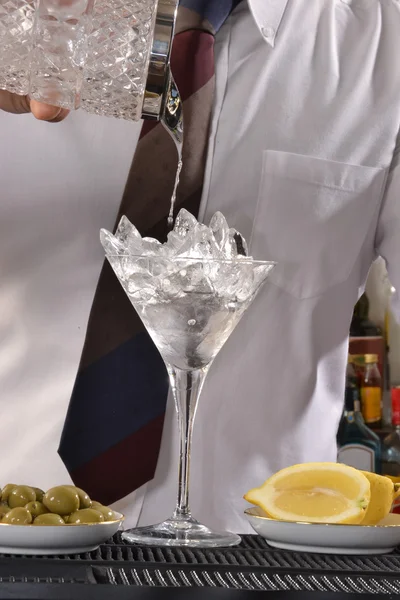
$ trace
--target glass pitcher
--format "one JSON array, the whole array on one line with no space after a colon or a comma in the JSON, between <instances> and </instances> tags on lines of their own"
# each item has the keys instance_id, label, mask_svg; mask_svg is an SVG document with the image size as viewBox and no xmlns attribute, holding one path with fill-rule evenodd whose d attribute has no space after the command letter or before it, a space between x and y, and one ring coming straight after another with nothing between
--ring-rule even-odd
<instances>
[{"instance_id":1,"label":"glass pitcher","mask_svg":"<svg viewBox=\"0 0 400 600\"><path fill-rule=\"evenodd\" d=\"M179 98L170 71L170 55L179 0L0 0L0 88L20 94L28 94L36 100L73 110L82 107L86 112L132 120L143 118L158 120L169 110L176 116L176 104Z\"/></svg>"}]
</instances>

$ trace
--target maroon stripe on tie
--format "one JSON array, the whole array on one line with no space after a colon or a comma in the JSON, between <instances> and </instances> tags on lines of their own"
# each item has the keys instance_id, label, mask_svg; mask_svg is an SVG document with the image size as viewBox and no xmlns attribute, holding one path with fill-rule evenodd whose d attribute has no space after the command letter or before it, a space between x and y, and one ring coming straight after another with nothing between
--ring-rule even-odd
<instances>
[{"instance_id":1,"label":"maroon stripe on tie","mask_svg":"<svg viewBox=\"0 0 400 600\"><path fill-rule=\"evenodd\" d=\"M159 443L162 433L164 421L164 414L149 423L139 430L84 465L73 471L71 475L75 485L84 489L92 499L108 505L128 495L134 490L139 488L149 480L149 472L155 473L159 452ZM144 447L146 451L146 457L142 456ZM108 486L103 482L113 482Z\"/></svg>"},{"instance_id":2,"label":"maroon stripe on tie","mask_svg":"<svg viewBox=\"0 0 400 600\"><path fill-rule=\"evenodd\" d=\"M197 30L189 30L176 35L174 41L173 49L171 59L171 68L183 102L184 101L206 84L214 75L215 71L213 54L214 50L214 37L209 33ZM151 121L144 121L140 135L140 139L157 126L157 122Z\"/></svg>"},{"instance_id":3,"label":"maroon stripe on tie","mask_svg":"<svg viewBox=\"0 0 400 600\"><path fill-rule=\"evenodd\" d=\"M183 102L194 93L205 85L215 75L214 58L214 38L211 34L197 30L191 30L178 34L175 39L171 60L171 69L180 92Z\"/></svg>"}]
</instances>

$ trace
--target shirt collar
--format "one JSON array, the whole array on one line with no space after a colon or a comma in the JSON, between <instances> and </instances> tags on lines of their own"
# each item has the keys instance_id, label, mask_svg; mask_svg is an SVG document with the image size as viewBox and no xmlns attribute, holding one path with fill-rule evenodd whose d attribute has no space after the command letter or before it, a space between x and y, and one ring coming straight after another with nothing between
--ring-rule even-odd
<instances>
[{"instance_id":1,"label":"shirt collar","mask_svg":"<svg viewBox=\"0 0 400 600\"><path fill-rule=\"evenodd\" d=\"M279 27L289 0L249 0L249 6L261 34L267 43L272 47L274 46Z\"/></svg>"}]
</instances>

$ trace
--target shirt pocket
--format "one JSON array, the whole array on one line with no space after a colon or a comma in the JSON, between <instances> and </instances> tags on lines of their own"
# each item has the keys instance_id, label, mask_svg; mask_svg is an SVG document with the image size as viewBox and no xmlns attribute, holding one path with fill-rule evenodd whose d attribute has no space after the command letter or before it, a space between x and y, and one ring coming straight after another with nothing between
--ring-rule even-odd
<instances>
[{"instance_id":1,"label":"shirt pocket","mask_svg":"<svg viewBox=\"0 0 400 600\"><path fill-rule=\"evenodd\" d=\"M254 258L273 260L278 262L270 277L270 281L298 298L305 298L322 294L329 288L347 279L360 253L374 219L377 215L386 179L387 169L353 165L303 155L267 150L263 154L263 169L257 206L250 243L251 254Z\"/></svg>"}]
</instances>

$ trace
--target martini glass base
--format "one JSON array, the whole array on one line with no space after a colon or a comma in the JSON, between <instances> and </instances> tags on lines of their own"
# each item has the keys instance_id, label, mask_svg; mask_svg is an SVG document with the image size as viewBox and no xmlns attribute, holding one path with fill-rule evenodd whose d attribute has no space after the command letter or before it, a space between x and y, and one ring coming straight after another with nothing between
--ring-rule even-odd
<instances>
[{"instance_id":1,"label":"martini glass base","mask_svg":"<svg viewBox=\"0 0 400 600\"><path fill-rule=\"evenodd\" d=\"M131 529L122 533L122 537L126 542L134 544L156 546L180 546L209 548L235 546L240 543L241 539L239 535L228 532L216 532L201 524L193 518L189 517L173 517L159 524Z\"/></svg>"}]
</instances>

